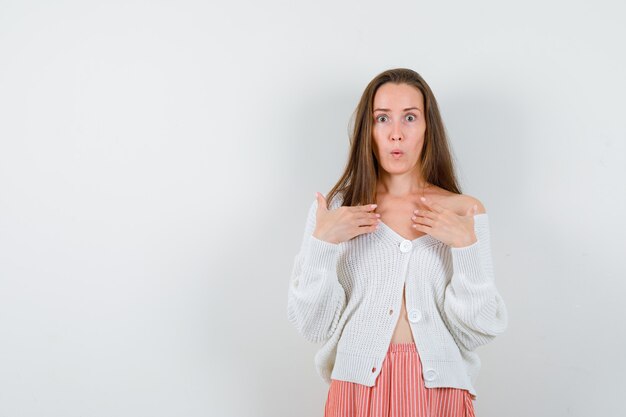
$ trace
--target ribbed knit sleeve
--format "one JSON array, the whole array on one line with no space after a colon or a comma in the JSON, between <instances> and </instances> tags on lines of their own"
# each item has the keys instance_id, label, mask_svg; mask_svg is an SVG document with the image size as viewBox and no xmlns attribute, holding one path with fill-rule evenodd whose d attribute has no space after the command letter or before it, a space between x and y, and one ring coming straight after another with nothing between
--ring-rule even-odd
<instances>
[{"instance_id":1,"label":"ribbed knit sleeve","mask_svg":"<svg viewBox=\"0 0 626 417\"><path fill-rule=\"evenodd\" d=\"M474 216L474 227L477 241L468 246L455 248L450 246L453 268L453 275L445 290L444 309L448 322L451 326L451 332L456 341L471 352L479 346L486 344L506 329L508 320L508 315L504 302L495 285L491 251L489 225L487 213L481 213Z\"/></svg>"},{"instance_id":2,"label":"ribbed knit sleeve","mask_svg":"<svg viewBox=\"0 0 626 417\"><path fill-rule=\"evenodd\" d=\"M287 314L289 320L304 338L315 343L327 340L333 333L346 304L345 292L337 277L337 266L340 250L340 245L318 239L312 235L315 230L317 203L315 199L308 212L302 243L299 251L295 257L288 291Z\"/></svg>"}]
</instances>

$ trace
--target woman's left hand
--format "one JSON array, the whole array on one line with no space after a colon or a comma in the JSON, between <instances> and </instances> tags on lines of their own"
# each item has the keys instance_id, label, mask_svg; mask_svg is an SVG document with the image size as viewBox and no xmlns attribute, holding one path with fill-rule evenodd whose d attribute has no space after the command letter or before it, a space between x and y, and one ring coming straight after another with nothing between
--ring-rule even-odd
<instances>
[{"instance_id":1,"label":"woman's left hand","mask_svg":"<svg viewBox=\"0 0 626 417\"><path fill-rule=\"evenodd\" d=\"M438 203L431 201L427 198L422 197L421 201L428 208L415 210L412 219L414 223L412 226L417 230L424 232L432 236L450 246L455 248L469 246L477 241L474 230L474 221L473 217L477 210L476 204L467 210L465 215L458 215L454 211L444 207Z\"/></svg>"}]
</instances>

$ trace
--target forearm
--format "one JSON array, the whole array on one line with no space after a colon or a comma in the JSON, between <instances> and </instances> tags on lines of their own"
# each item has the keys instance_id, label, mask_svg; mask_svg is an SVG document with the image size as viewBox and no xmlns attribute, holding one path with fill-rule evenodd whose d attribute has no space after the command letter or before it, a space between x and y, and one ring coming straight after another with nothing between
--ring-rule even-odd
<instances>
[{"instance_id":1,"label":"forearm","mask_svg":"<svg viewBox=\"0 0 626 417\"><path fill-rule=\"evenodd\" d=\"M452 258L453 272L451 279L445 289L444 306L445 315L455 339L467 349L472 350L479 346L487 343L506 329L508 320L506 306L495 285L489 241L488 229L486 222L476 231L477 240L468 246L450 248Z\"/></svg>"}]
</instances>

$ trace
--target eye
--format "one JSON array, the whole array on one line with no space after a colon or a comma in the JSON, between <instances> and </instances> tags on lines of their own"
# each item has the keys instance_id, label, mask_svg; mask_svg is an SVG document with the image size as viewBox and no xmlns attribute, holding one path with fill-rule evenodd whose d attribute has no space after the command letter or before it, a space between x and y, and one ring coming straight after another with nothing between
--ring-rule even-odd
<instances>
[{"instance_id":1,"label":"eye","mask_svg":"<svg viewBox=\"0 0 626 417\"><path fill-rule=\"evenodd\" d=\"M382 122L386 121L387 117L386 115L380 115L376 117L376 121L378 122ZM386 120L381 120L381 119L385 119Z\"/></svg>"},{"instance_id":2,"label":"eye","mask_svg":"<svg viewBox=\"0 0 626 417\"><path fill-rule=\"evenodd\" d=\"M411 122L416 120L417 119L415 115L411 114L410 114L406 116L407 121L410 121Z\"/></svg>"}]
</instances>

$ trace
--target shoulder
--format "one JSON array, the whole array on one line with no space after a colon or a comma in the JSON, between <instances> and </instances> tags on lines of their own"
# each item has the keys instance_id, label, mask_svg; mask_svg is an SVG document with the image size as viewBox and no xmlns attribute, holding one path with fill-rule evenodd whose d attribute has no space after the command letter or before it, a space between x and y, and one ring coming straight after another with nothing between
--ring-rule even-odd
<instances>
[{"instance_id":1,"label":"shoulder","mask_svg":"<svg viewBox=\"0 0 626 417\"><path fill-rule=\"evenodd\" d=\"M450 193L443 198L443 205L454 211L460 215L464 215L469 209L475 205L477 206L477 210L476 214L486 213L486 209L482 203L477 197L466 194L462 194Z\"/></svg>"}]
</instances>

